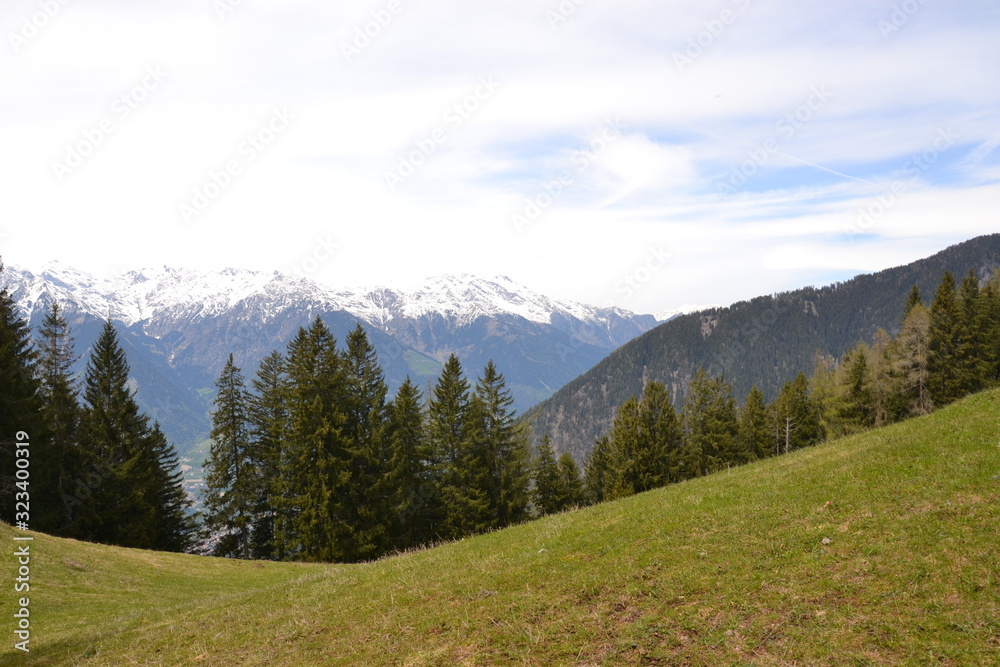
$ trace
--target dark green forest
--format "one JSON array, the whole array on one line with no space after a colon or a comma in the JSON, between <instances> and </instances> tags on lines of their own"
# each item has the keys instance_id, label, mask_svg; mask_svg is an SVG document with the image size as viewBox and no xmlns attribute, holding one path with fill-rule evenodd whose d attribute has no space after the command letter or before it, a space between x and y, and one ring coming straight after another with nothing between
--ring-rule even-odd
<instances>
[{"instance_id":1,"label":"dark green forest","mask_svg":"<svg viewBox=\"0 0 1000 667\"><path fill-rule=\"evenodd\" d=\"M557 451L571 453L581 461L589 452L595 440L610 429L616 408L640 393L650 379L665 384L678 410L682 407L689 385L700 367L712 376L725 375L736 396L743 399L756 385L768 401L774 401L786 382L800 373L809 374L815 369L817 354L838 359L860 342L872 341L880 328L895 336L901 326L907 296L915 284L923 295L932 295L946 270L959 277L971 270L984 283L1000 265L1000 233L961 243L920 261L821 288L810 288L757 298L724 308L677 317L621 347L592 369L525 414L535 443L547 434Z\"/></svg>"}]
</instances>

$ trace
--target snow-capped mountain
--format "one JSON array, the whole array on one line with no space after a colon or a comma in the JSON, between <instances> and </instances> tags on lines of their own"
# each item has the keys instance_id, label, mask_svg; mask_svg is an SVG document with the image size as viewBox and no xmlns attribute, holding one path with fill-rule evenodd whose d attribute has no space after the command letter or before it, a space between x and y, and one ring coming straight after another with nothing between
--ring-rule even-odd
<instances>
[{"instance_id":1,"label":"snow-capped mountain","mask_svg":"<svg viewBox=\"0 0 1000 667\"><path fill-rule=\"evenodd\" d=\"M0 287L7 287L33 326L37 326L52 303L58 301L73 329L81 371L103 320L110 318L119 327L144 409L160 421L171 440L182 450L206 438L214 381L231 351L249 381L262 358L274 350L283 351L298 329L320 316L340 341L361 321L377 350L392 390L409 375L428 390L448 355L457 353L468 376L474 380L490 358L506 376L518 410L525 410L593 366L614 349L658 324L654 316L548 298L505 277L485 279L467 275L431 277L412 290L375 287L337 289L279 273L230 269L214 272L160 267L102 279L61 264L50 264L37 273L7 266L0 276Z\"/></svg>"},{"instance_id":2,"label":"snow-capped mountain","mask_svg":"<svg viewBox=\"0 0 1000 667\"><path fill-rule=\"evenodd\" d=\"M592 324L607 323L613 314L624 319L649 319L624 310L594 307L574 302L551 299L502 276L489 280L466 274L431 277L415 289L394 289L383 286L333 289L305 279L296 279L280 273L227 269L213 273L164 267L131 272L105 280L57 263L50 263L38 275L8 266L7 284L18 289L18 301L31 317L38 308L47 308L53 299L72 304L81 312L132 326L141 322L158 323L184 317L207 317L220 315L255 297L272 308L259 314L269 318L293 301L346 311L373 326L389 330L393 321L418 319L430 315L440 315L458 325L469 325L479 318L512 315L540 324L551 324L562 317Z\"/></svg>"}]
</instances>

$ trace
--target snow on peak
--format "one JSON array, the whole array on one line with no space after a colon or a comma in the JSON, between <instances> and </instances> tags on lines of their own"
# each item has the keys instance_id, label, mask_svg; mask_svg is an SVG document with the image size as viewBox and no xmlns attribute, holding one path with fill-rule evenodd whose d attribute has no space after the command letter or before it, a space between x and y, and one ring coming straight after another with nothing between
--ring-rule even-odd
<instances>
[{"instance_id":1,"label":"snow on peak","mask_svg":"<svg viewBox=\"0 0 1000 667\"><path fill-rule=\"evenodd\" d=\"M486 279L469 274L443 275L427 278L412 288L398 289L382 286L347 289L337 289L278 273L227 268L219 271L201 271L163 267L132 271L108 279L100 279L73 268L52 262L37 275L8 267L4 282L19 282L27 291L27 302L39 304L54 300L75 304L82 310L98 317L110 317L130 325L153 319L220 315L249 298L259 297L259 303L269 312L292 303L313 304L334 310L344 310L380 328L397 318L414 319L430 314L438 314L462 324L469 323L481 316L517 315L534 322L550 324L554 315L570 316L582 321L591 322L607 319L607 310L578 303L553 299L520 285L505 275ZM613 309L620 317L633 315L625 311Z\"/></svg>"}]
</instances>

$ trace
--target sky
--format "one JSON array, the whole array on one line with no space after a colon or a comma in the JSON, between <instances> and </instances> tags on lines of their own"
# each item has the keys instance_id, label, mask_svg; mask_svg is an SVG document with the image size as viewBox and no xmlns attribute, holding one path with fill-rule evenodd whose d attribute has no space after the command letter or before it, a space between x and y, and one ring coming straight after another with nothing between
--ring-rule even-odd
<instances>
[{"instance_id":1,"label":"sky","mask_svg":"<svg viewBox=\"0 0 1000 667\"><path fill-rule=\"evenodd\" d=\"M0 10L0 255L6 263L36 270L53 260L104 276L150 266L279 270L340 288L368 283L410 286L433 274L503 275L550 296L650 313L690 304L723 304L908 263L978 235L1000 231L1000 45L1000 4L990 0L841 0L821 3L784 0L504 0L381 0L340 4L311 0L6 0Z\"/></svg>"}]
</instances>

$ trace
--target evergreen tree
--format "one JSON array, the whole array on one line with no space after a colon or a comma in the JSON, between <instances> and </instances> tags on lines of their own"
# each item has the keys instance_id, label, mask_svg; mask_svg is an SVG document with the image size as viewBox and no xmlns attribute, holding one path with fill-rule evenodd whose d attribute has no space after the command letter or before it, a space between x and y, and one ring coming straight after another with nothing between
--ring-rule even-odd
<instances>
[{"instance_id":1,"label":"evergreen tree","mask_svg":"<svg viewBox=\"0 0 1000 667\"><path fill-rule=\"evenodd\" d=\"M820 442L824 438L823 428L819 418L819 408L810 397L808 390L808 382L803 373L796 375L795 380L785 384L771 410L771 430L774 435L775 453L785 453Z\"/></svg>"},{"instance_id":2,"label":"evergreen tree","mask_svg":"<svg viewBox=\"0 0 1000 667\"><path fill-rule=\"evenodd\" d=\"M291 450L283 446L288 428L288 414L286 405L287 381L284 357L275 350L261 361L257 374L252 382L253 392L246 397L250 434L250 459L257 472L258 486L253 503L254 524L251 535L251 549L253 559L284 560L287 554L276 549L277 525L283 525L282 535L291 533L290 516L284 509L288 506L287 487L283 485L282 473L291 463L287 457Z\"/></svg>"},{"instance_id":3,"label":"evergreen tree","mask_svg":"<svg viewBox=\"0 0 1000 667\"><path fill-rule=\"evenodd\" d=\"M923 306L923 300L917 285L915 284L908 295L904 308L904 315L903 319L905 320L916 306Z\"/></svg>"},{"instance_id":4,"label":"evergreen tree","mask_svg":"<svg viewBox=\"0 0 1000 667\"><path fill-rule=\"evenodd\" d=\"M533 466L533 473L534 485L532 491L532 501L539 515L542 516L559 512L565 507L567 502L566 493L560 475L560 470L549 437L545 434L539 447Z\"/></svg>"},{"instance_id":5,"label":"evergreen tree","mask_svg":"<svg viewBox=\"0 0 1000 667\"><path fill-rule=\"evenodd\" d=\"M950 272L946 272L931 304L928 355L928 385L931 399L936 406L943 406L964 396L967 390L967 379L963 370L965 363L960 356L967 351L963 342L968 338L957 297L954 277Z\"/></svg>"},{"instance_id":6,"label":"evergreen tree","mask_svg":"<svg viewBox=\"0 0 1000 667\"><path fill-rule=\"evenodd\" d=\"M843 406L841 412L842 420L853 430L868 428L875 424L875 403L873 395L871 374L868 361L868 350L866 346L860 345L848 352L843 363L844 372L843 387Z\"/></svg>"},{"instance_id":7,"label":"evergreen tree","mask_svg":"<svg viewBox=\"0 0 1000 667\"><path fill-rule=\"evenodd\" d=\"M1000 270L997 270L992 278L983 290L983 305L986 316L985 342L987 366L987 383L994 386L1000 383Z\"/></svg>"},{"instance_id":8,"label":"evergreen tree","mask_svg":"<svg viewBox=\"0 0 1000 667\"><path fill-rule=\"evenodd\" d=\"M579 467L570 452L563 452L558 459L560 483L564 493L565 501L564 505L561 509L580 506L585 500L584 486Z\"/></svg>"},{"instance_id":9,"label":"evergreen tree","mask_svg":"<svg viewBox=\"0 0 1000 667\"><path fill-rule=\"evenodd\" d=\"M683 471L686 478L701 476L724 468L728 465L739 465L750 460L750 451L742 447L738 435L737 411L730 386L722 379L711 379L703 369L698 369L689 387L684 408L684 438Z\"/></svg>"},{"instance_id":10,"label":"evergreen tree","mask_svg":"<svg viewBox=\"0 0 1000 667\"><path fill-rule=\"evenodd\" d=\"M434 541L434 519L435 481L430 464L432 457L425 431L425 423L421 394L408 377L400 387L389 407L388 434L391 454L386 481L387 487L393 491L392 502L391 544L396 549L403 550Z\"/></svg>"},{"instance_id":11,"label":"evergreen tree","mask_svg":"<svg viewBox=\"0 0 1000 667\"><path fill-rule=\"evenodd\" d=\"M206 476L206 528L215 532L218 540L214 553L218 556L248 559L252 557L252 531L261 488L260 475L251 452L248 401L244 380L240 369L236 366L231 353L216 384L217 390L212 418L213 427L210 436L212 443L209 457L205 464Z\"/></svg>"},{"instance_id":12,"label":"evergreen tree","mask_svg":"<svg viewBox=\"0 0 1000 667\"><path fill-rule=\"evenodd\" d=\"M435 522L435 531L439 539L454 539L483 530L488 527L490 519L490 504L484 488L483 462L479 459L482 449L475 440L477 416L472 414L470 387L464 375L459 361L455 355L450 355L434 388L428 407L428 435L432 449L432 461L439 488L440 513Z\"/></svg>"},{"instance_id":13,"label":"evergreen tree","mask_svg":"<svg viewBox=\"0 0 1000 667\"><path fill-rule=\"evenodd\" d=\"M68 325L56 301L51 307L40 328L38 371L43 409L42 414L45 447L41 455L36 453L32 474L37 489L44 490L34 495L32 523L37 529L56 534L72 536L72 493L83 474L84 459L79 443L80 407L71 367L76 360Z\"/></svg>"},{"instance_id":14,"label":"evergreen tree","mask_svg":"<svg viewBox=\"0 0 1000 667\"><path fill-rule=\"evenodd\" d=\"M682 465L682 440L681 425L668 392L662 383L651 381L645 385L641 398L632 397L620 407L613 423L609 441L607 465L602 495L605 499L621 497L663 486L677 479Z\"/></svg>"},{"instance_id":15,"label":"evergreen tree","mask_svg":"<svg viewBox=\"0 0 1000 667\"><path fill-rule=\"evenodd\" d=\"M353 542L350 560L371 560L383 554L391 547L388 533L392 511L392 492L385 482L391 454L386 433L388 418L386 400L388 389L375 351L360 323L348 336L345 360L348 382L345 435L349 443L351 467L349 507L353 514L349 519L353 535Z\"/></svg>"},{"instance_id":16,"label":"evergreen tree","mask_svg":"<svg viewBox=\"0 0 1000 667\"><path fill-rule=\"evenodd\" d=\"M167 440L158 422L154 422L146 440L153 459L151 494L155 520L155 531L153 549L161 551L182 552L190 549L196 530L196 524L194 519L189 513L191 501L183 487L183 479L176 450Z\"/></svg>"},{"instance_id":17,"label":"evergreen tree","mask_svg":"<svg viewBox=\"0 0 1000 667\"><path fill-rule=\"evenodd\" d=\"M960 343L959 352L965 387L965 394L977 392L985 387L991 371L992 354L988 348L989 342L989 325L987 304L982 296L978 279L971 269L969 273L963 280L959 289L959 302L962 320L962 327L965 337Z\"/></svg>"},{"instance_id":18,"label":"evergreen tree","mask_svg":"<svg viewBox=\"0 0 1000 667\"><path fill-rule=\"evenodd\" d=\"M514 401L506 387L504 376L497 371L494 361L490 360L476 386L472 413L478 417L474 427L481 453L477 460L483 471L485 484L484 489L489 505L489 527L502 527L523 521L527 516L530 475L528 460L527 434L524 429L516 423L516 415L513 406Z\"/></svg>"},{"instance_id":19,"label":"evergreen tree","mask_svg":"<svg viewBox=\"0 0 1000 667\"><path fill-rule=\"evenodd\" d=\"M604 435L596 440L585 462L584 473L584 492L587 501L593 504L600 503L610 498L606 492L612 481L611 460L612 456L611 447L611 441L609 435Z\"/></svg>"},{"instance_id":20,"label":"evergreen tree","mask_svg":"<svg viewBox=\"0 0 1000 667\"><path fill-rule=\"evenodd\" d=\"M90 478L89 496L77 525L85 539L122 546L183 550L190 539L190 527L182 516L186 500L179 476L171 467L176 465L176 454L156 427L150 427L147 417L141 413L129 385L129 368L113 325L108 321L93 349L84 380L85 407L81 427L81 440L88 453L103 464Z\"/></svg>"},{"instance_id":21,"label":"evergreen tree","mask_svg":"<svg viewBox=\"0 0 1000 667\"><path fill-rule=\"evenodd\" d=\"M739 438L743 450L749 453L751 458L762 459L771 456L774 452L768 426L768 407L763 392L754 385L749 394L739 415Z\"/></svg>"},{"instance_id":22,"label":"evergreen tree","mask_svg":"<svg viewBox=\"0 0 1000 667\"><path fill-rule=\"evenodd\" d=\"M279 514L287 518L276 526L275 546L285 558L322 562L346 562L356 555L350 508L351 447L345 434L348 379L343 359L336 349L336 341L319 316L309 330L301 329L289 346L287 365L288 385L287 397L288 425L280 471L282 494L277 498Z\"/></svg>"},{"instance_id":23,"label":"evergreen tree","mask_svg":"<svg viewBox=\"0 0 1000 667\"><path fill-rule=\"evenodd\" d=\"M14 522L15 494L24 490L15 485L15 450L21 433L28 438L29 445L41 440L41 407L39 393L39 384L35 376L36 355L31 342L30 329L20 316L16 304L4 287L0 292L0 389L0 484L0 519ZM3 266L0 262L0 275L3 271Z\"/></svg>"}]
</instances>

